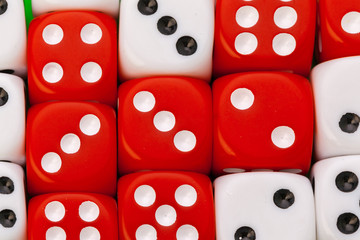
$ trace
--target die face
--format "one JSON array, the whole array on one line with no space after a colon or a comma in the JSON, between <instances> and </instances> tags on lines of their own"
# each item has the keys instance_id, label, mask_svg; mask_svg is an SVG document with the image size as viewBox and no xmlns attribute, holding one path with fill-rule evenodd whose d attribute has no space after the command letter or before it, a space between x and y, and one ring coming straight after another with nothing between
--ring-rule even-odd
<instances>
[{"instance_id":1,"label":"die face","mask_svg":"<svg viewBox=\"0 0 360 240\"><path fill-rule=\"evenodd\" d=\"M209 86L201 80L186 78L163 77L132 80L124 83L119 87L118 124L118 133L119 145L118 149L119 169L120 174L143 170L187 170L205 173L209 173L211 165L212 149L211 91Z\"/></svg>"},{"instance_id":2,"label":"die face","mask_svg":"<svg viewBox=\"0 0 360 240\"><path fill-rule=\"evenodd\" d=\"M0 114L1 118L0 123L0 131L2 135L0 139L1 148L0 149L0 159L13 162L21 165L25 165L25 103L24 84L22 79L16 76L0 73Z\"/></svg>"},{"instance_id":3,"label":"die face","mask_svg":"<svg viewBox=\"0 0 360 240\"><path fill-rule=\"evenodd\" d=\"M72 12L56 12L41 16L32 21L29 30L28 53L28 58L29 74L28 78L29 88L29 99L31 104L35 104L47 101L56 100L65 100L74 101L91 100L106 104L115 107L116 103L117 75L117 48L116 23L114 19L102 13L84 11L80 12L70 11Z\"/></svg>"},{"instance_id":4,"label":"die face","mask_svg":"<svg viewBox=\"0 0 360 240\"><path fill-rule=\"evenodd\" d=\"M337 58L358 55L360 54L360 50L354 46L358 45L360 41L359 35L360 29L357 23L360 18L360 7L356 0L348 0L343 2L339 2L335 0L319 0L319 22L318 33L319 37L318 46L319 61L325 61Z\"/></svg>"},{"instance_id":5,"label":"die face","mask_svg":"<svg viewBox=\"0 0 360 240\"><path fill-rule=\"evenodd\" d=\"M82 0L78 1L66 0L61 1L41 0L31 0L34 16L38 16L46 13L54 11L71 10L81 10L96 11L103 12L110 15L114 17L118 17L119 11L119 0ZM31 1L27 0L25 1Z\"/></svg>"},{"instance_id":6,"label":"die face","mask_svg":"<svg viewBox=\"0 0 360 240\"><path fill-rule=\"evenodd\" d=\"M116 126L115 113L110 107L101 104L80 102L60 102L52 103L40 104L31 108L28 112L27 129L27 169L28 191L30 195L34 195L46 193L69 191L77 191L101 193L109 195L115 195L117 174L116 155Z\"/></svg>"},{"instance_id":7,"label":"die face","mask_svg":"<svg viewBox=\"0 0 360 240\"><path fill-rule=\"evenodd\" d=\"M63 239L75 240L82 239L118 239L117 220L117 209L115 200L107 196L98 194L82 193L63 193L59 194L46 194L32 198L29 203L28 228L28 240Z\"/></svg>"},{"instance_id":8,"label":"die face","mask_svg":"<svg viewBox=\"0 0 360 240\"><path fill-rule=\"evenodd\" d=\"M359 209L359 197L360 191L358 185L358 181L360 174L360 155L354 155L352 156L346 156L330 158L317 162L313 167L311 176L314 182L315 190L315 203L317 223L317 240L324 240L347 239L352 240L359 239L360 236L359 221L360 214Z\"/></svg>"},{"instance_id":9,"label":"die face","mask_svg":"<svg viewBox=\"0 0 360 240\"><path fill-rule=\"evenodd\" d=\"M215 238L214 211L211 182L207 176L195 173L175 172L150 172L148 173L138 173L127 175L121 178L118 183L118 200L120 239L143 239L147 236L151 239L157 239L161 240L166 239L197 239L202 240Z\"/></svg>"},{"instance_id":10,"label":"die face","mask_svg":"<svg viewBox=\"0 0 360 240\"><path fill-rule=\"evenodd\" d=\"M26 25L24 9L24 4L22 0L1 0L0 3L1 7L0 14L0 31L2 32L0 42L0 72L13 74L13 73L22 77L25 77L27 68L26 65Z\"/></svg>"},{"instance_id":11,"label":"die face","mask_svg":"<svg viewBox=\"0 0 360 240\"><path fill-rule=\"evenodd\" d=\"M251 239L266 239L273 240L277 239L281 240L290 239L296 240L304 239L315 240L315 215L313 195L311 186L308 179L299 175L288 173L273 173L260 172L256 173L245 173L233 174L217 178L214 183L215 195L215 207L217 240L232 239L241 239L241 237L247 236Z\"/></svg>"},{"instance_id":12,"label":"die face","mask_svg":"<svg viewBox=\"0 0 360 240\"><path fill-rule=\"evenodd\" d=\"M360 154L359 148L360 140L360 136L357 127L359 123L358 116L360 113L360 109L357 103L360 99L356 90L360 85L358 81L360 74L358 67L360 61L360 57L349 57L330 61L320 64L313 69L311 75L311 80L314 93L316 122L315 133L315 151L317 160L336 156Z\"/></svg>"},{"instance_id":13,"label":"die face","mask_svg":"<svg viewBox=\"0 0 360 240\"><path fill-rule=\"evenodd\" d=\"M180 1L174 0L121 0L119 27L119 69L121 79L126 80L137 78L164 75L174 75L192 77L203 79L209 82L211 77L214 23L214 2L211 0L201 0L197 1L187 0Z\"/></svg>"},{"instance_id":14,"label":"die face","mask_svg":"<svg viewBox=\"0 0 360 240\"><path fill-rule=\"evenodd\" d=\"M16 164L3 162L0 162L0 231L1 239L8 240L12 240L17 239L22 240L26 240L26 202L24 184L24 172L22 168Z\"/></svg>"},{"instance_id":15,"label":"die face","mask_svg":"<svg viewBox=\"0 0 360 240\"><path fill-rule=\"evenodd\" d=\"M235 2L228 0L217 0L216 7L215 38L214 53L214 75L217 77L224 75L243 71L274 70L288 71L307 76L310 70L312 60L315 30L316 2L311 0L299 1L270 1L262 0L250 1L244 0Z\"/></svg>"},{"instance_id":16,"label":"die face","mask_svg":"<svg viewBox=\"0 0 360 240\"><path fill-rule=\"evenodd\" d=\"M310 167L313 133L313 102L312 93L309 82L303 77L287 73L257 72L231 75L215 80L213 87L214 150L213 171L215 175L258 169L282 170L305 174Z\"/></svg>"}]
</instances>

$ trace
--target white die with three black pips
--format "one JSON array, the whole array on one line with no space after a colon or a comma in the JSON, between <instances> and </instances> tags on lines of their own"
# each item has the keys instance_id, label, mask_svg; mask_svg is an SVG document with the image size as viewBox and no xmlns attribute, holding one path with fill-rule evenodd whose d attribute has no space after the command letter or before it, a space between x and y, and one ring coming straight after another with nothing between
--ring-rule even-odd
<instances>
[{"instance_id":1,"label":"white die with three black pips","mask_svg":"<svg viewBox=\"0 0 360 240\"><path fill-rule=\"evenodd\" d=\"M315 195L315 201L317 228L317 239L320 240L360 240L359 220L360 216L360 188L359 184L360 174L360 155L354 155L352 156L343 156L325 159L318 162L312 167L311 177L313 182Z\"/></svg>"},{"instance_id":2,"label":"white die with three black pips","mask_svg":"<svg viewBox=\"0 0 360 240\"><path fill-rule=\"evenodd\" d=\"M306 177L292 173L272 172L247 172L227 175L217 178L214 183L215 193L215 205L217 240L290 240L315 240L315 214L313 192L310 182Z\"/></svg>"},{"instance_id":3,"label":"white die with three black pips","mask_svg":"<svg viewBox=\"0 0 360 240\"><path fill-rule=\"evenodd\" d=\"M202 79L210 81L212 69L212 61L214 26L214 0L209 0L122 0L120 4L119 31L119 65L120 77L124 80L136 78L166 75L173 75L191 77Z\"/></svg>"}]
</instances>

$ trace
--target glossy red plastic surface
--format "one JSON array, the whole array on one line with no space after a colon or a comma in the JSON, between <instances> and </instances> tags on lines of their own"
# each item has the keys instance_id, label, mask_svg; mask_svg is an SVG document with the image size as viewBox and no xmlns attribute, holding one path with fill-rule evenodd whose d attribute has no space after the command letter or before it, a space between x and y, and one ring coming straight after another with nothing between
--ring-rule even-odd
<instances>
[{"instance_id":1,"label":"glossy red plastic surface","mask_svg":"<svg viewBox=\"0 0 360 240\"><path fill-rule=\"evenodd\" d=\"M191 225L198 231L198 240L206 240L215 239L215 225L214 208L212 186L210 179L206 176L201 174L188 172L149 172L145 173L137 173L127 175L119 179L118 186L119 231L119 240L124 240L135 239L136 232L139 227L145 224L152 226L157 231L157 240L175 240L178 229L184 225ZM197 194L197 200L190 206L182 206L176 201L175 193L178 188L185 185L194 188ZM151 187L154 191L156 195L154 202L149 206L145 207L138 205L135 199L135 193L138 188L145 185ZM175 209L176 213L176 219L174 223L169 226L163 226L158 223L155 214L159 207L167 205Z\"/></svg>"},{"instance_id":2,"label":"glossy red plastic surface","mask_svg":"<svg viewBox=\"0 0 360 240\"><path fill-rule=\"evenodd\" d=\"M288 71L307 76L309 73L312 61L315 35L316 5L316 1L312 0L292 1L279 1L257 0L253 1L243 0L238 1L226 0L217 0L216 7L215 37L214 54L214 62L213 69L215 77L221 76L233 73L264 70ZM296 42L296 46L294 50L291 54L284 56L276 54L273 49L273 41L274 37L282 33L291 34ZM297 18L295 24L291 27L284 29L278 27L274 22L274 14L277 9L286 6L291 7L297 12ZM257 47L251 54L240 54L235 47L235 40L238 35L244 33L249 33L254 35L257 40ZM249 6L253 7L257 10L259 17L255 25L250 27L243 27L238 24L236 20L236 14L239 8ZM280 48L288 46L289 42L282 41ZM243 46L250 45L248 40L241 45Z\"/></svg>"},{"instance_id":3,"label":"glossy red plastic surface","mask_svg":"<svg viewBox=\"0 0 360 240\"><path fill-rule=\"evenodd\" d=\"M287 171L306 173L310 166L312 149L314 116L312 91L308 80L300 76L288 73L264 72L255 72L230 75L215 80L213 87L214 141L214 149L213 172L217 175L234 172L240 172L244 170L265 169L282 170L293 169ZM286 126L293 130L296 139L292 144L284 148L277 147L272 139L272 133L279 126ZM242 110L235 108L230 100L233 92L238 89L246 89L251 91L255 99L249 108ZM288 135L284 134L281 141L287 139Z\"/></svg>"},{"instance_id":4,"label":"glossy red plastic surface","mask_svg":"<svg viewBox=\"0 0 360 240\"><path fill-rule=\"evenodd\" d=\"M56 102L52 103L45 103L34 106L28 111L26 148L27 146L27 179L28 191L30 195L35 195L54 192L61 192L65 191L72 192L76 191L100 193L110 195L115 195L116 191L117 172L116 155L116 116L114 110L106 105L96 103L76 102ZM86 135L80 128L80 122L82 118L89 114L94 115L100 120L100 130L94 135ZM63 137L69 133L74 134L80 139L80 147L76 153L65 153L61 144ZM48 153L57 153L61 160L61 165L58 171L52 171L44 170L42 159ZM70 147L75 142L71 142Z\"/></svg>"},{"instance_id":5,"label":"glossy red plastic surface","mask_svg":"<svg viewBox=\"0 0 360 240\"><path fill-rule=\"evenodd\" d=\"M117 26L115 20L105 14L96 12L76 11L70 11L68 12L56 12L47 14L39 17L33 20L30 25L28 37L28 72L29 100L32 105L46 101L59 100L77 101L88 100L100 102L114 107L116 106L117 72ZM99 41L92 44L88 44L82 41L81 32L83 27L90 23L97 25L101 30L102 35ZM45 80L43 76L43 70L46 65L53 62L59 64L63 70L63 77L57 82L52 83ZM44 29L51 24L57 25L62 29L63 37L59 43L55 44L47 44L43 37ZM88 73L94 77L93 82L88 82L84 81L81 75L82 66L89 62L93 62L97 64L101 67L102 71L100 78L96 81L96 77L100 77L93 71ZM56 39L60 33L54 31L52 38ZM96 32L93 28L93 37L96 36ZM54 75L57 70L53 70Z\"/></svg>"},{"instance_id":6,"label":"glossy red plastic surface","mask_svg":"<svg viewBox=\"0 0 360 240\"><path fill-rule=\"evenodd\" d=\"M360 48L358 47L360 43L359 31L352 33L344 31L342 24L342 20L345 15L351 11L360 15L360 6L358 0L348 0L344 1L330 0L319 0L318 3L318 40L317 47L319 59L321 62L337 58L349 56L360 55ZM355 18L353 24L359 26ZM344 21L350 21L350 18Z\"/></svg>"},{"instance_id":7,"label":"glossy red plastic surface","mask_svg":"<svg viewBox=\"0 0 360 240\"><path fill-rule=\"evenodd\" d=\"M59 193L57 194L47 194L35 197L30 200L28 208L28 240L46 240L47 231L53 227L61 228L65 232L67 240L79 240L80 234L83 229L90 227L96 229L100 235L101 239L115 240L118 239L118 233L117 208L116 201L112 198L101 194L79 193ZM65 214L61 220L57 221L52 221L48 219L45 213L45 210L48 204L53 202L58 202L62 204L65 210ZM90 218L83 220L79 213L80 206L84 203L88 203L90 202L98 207L99 213L98 217L94 220ZM90 212L83 212L83 216L90 216L94 215L94 209L90 209ZM53 214L59 214L59 212L53 212ZM57 237L61 240L61 235Z\"/></svg>"},{"instance_id":8,"label":"glossy red plastic surface","mask_svg":"<svg viewBox=\"0 0 360 240\"><path fill-rule=\"evenodd\" d=\"M212 102L211 90L208 84L200 80L190 78L170 77L159 77L157 78L148 78L131 80L120 85L119 90L118 121L118 142L119 172L122 174L145 170L182 170L193 171L207 174L210 172L212 155ZM174 141L175 135L181 131L189 131L193 133L196 138L196 144L193 149L186 151L181 151L175 146ZM155 116L161 111L167 111L173 114L175 120L175 124L171 130L165 131L160 131L155 127L154 120ZM155 103L152 109L146 112L139 111L135 108L134 101L134 97L141 92L149 92L153 97Z\"/></svg>"}]
</instances>

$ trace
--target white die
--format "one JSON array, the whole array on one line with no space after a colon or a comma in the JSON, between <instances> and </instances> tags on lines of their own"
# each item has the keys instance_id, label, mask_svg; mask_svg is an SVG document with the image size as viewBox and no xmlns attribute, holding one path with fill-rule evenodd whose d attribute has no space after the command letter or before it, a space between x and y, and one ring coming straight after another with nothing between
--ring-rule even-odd
<instances>
[{"instance_id":1,"label":"white die","mask_svg":"<svg viewBox=\"0 0 360 240\"><path fill-rule=\"evenodd\" d=\"M177 75L198 78L210 81L212 66L212 58L214 27L214 0L122 0L120 4L119 31L119 54L120 76L122 80L163 75ZM189 48L185 53L177 48L177 44L183 36L192 38L182 38L188 40L192 43L196 41L196 52L190 50L195 48ZM158 23L174 23L175 18L177 28L175 32L171 31L165 33L173 33L169 35L162 34L159 29L165 29L162 27L158 28ZM144 9L142 4L147 2L154 3L157 9L153 14L145 15L140 12L140 9ZM162 17L172 17L171 21L158 21L167 19Z\"/></svg>"},{"instance_id":2,"label":"white die","mask_svg":"<svg viewBox=\"0 0 360 240\"><path fill-rule=\"evenodd\" d=\"M315 203L317 227L317 240L337 240L341 239L352 240L360 240L360 234L359 224L360 212L359 202L360 196L360 186L357 185L360 178L360 155L356 155L352 156L346 156L330 158L317 162L313 167L311 174L314 182L315 196ZM350 220L353 224L347 225Z\"/></svg>"},{"instance_id":3,"label":"white die","mask_svg":"<svg viewBox=\"0 0 360 240\"><path fill-rule=\"evenodd\" d=\"M27 39L26 34L26 23L25 18L24 5L23 0L0 0L0 3L5 11L0 11L0 33L1 31L0 40L0 72L13 73L22 77L25 77L27 72L26 59L26 43Z\"/></svg>"},{"instance_id":4,"label":"white die","mask_svg":"<svg viewBox=\"0 0 360 240\"><path fill-rule=\"evenodd\" d=\"M350 57L333 60L318 65L311 71L311 80L313 88L315 103L315 114L316 118L315 137L315 151L317 160L338 156L347 155L360 154L360 129L358 130L356 126L360 120L360 96L359 92L360 86L360 57ZM354 124L344 124L348 122L354 121Z\"/></svg>"},{"instance_id":5,"label":"white die","mask_svg":"<svg viewBox=\"0 0 360 240\"><path fill-rule=\"evenodd\" d=\"M32 0L32 10L35 17L46 13L54 11L71 10L81 10L96 11L103 12L117 18L119 13L119 0L61 0L57 1L51 0Z\"/></svg>"},{"instance_id":6,"label":"white die","mask_svg":"<svg viewBox=\"0 0 360 240\"><path fill-rule=\"evenodd\" d=\"M25 103L24 84L21 78L8 74L0 73L0 160L10 161L21 165L25 164L25 107L26 109Z\"/></svg>"},{"instance_id":7,"label":"white die","mask_svg":"<svg viewBox=\"0 0 360 240\"><path fill-rule=\"evenodd\" d=\"M24 172L22 168L18 165L12 163L0 162L0 236L1 240L26 240L26 222L27 217L26 212L26 204L24 182Z\"/></svg>"},{"instance_id":8,"label":"white die","mask_svg":"<svg viewBox=\"0 0 360 240\"><path fill-rule=\"evenodd\" d=\"M214 181L215 192L215 202L216 222L217 240L236 240L246 236L250 239L283 240L315 240L315 215L313 194L310 182L306 177L290 173L268 172L251 172L226 175L218 178ZM282 196L288 196L290 201L276 201L284 198ZM275 202L280 203L281 208L276 205Z\"/></svg>"}]
</instances>

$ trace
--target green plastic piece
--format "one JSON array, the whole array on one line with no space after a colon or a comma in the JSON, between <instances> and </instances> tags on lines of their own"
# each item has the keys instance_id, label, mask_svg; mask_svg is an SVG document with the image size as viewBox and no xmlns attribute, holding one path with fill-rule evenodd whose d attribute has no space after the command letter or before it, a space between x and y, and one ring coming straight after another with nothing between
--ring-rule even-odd
<instances>
[{"instance_id":1,"label":"green plastic piece","mask_svg":"<svg viewBox=\"0 0 360 240\"><path fill-rule=\"evenodd\" d=\"M29 25L33 18L32 7L32 5L31 0L24 0L25 13L27 28L29 28Z\"/></svg>"}]
</instances>

